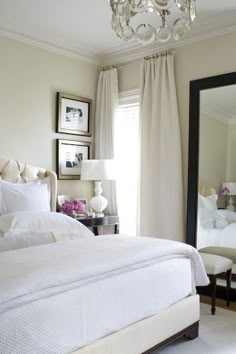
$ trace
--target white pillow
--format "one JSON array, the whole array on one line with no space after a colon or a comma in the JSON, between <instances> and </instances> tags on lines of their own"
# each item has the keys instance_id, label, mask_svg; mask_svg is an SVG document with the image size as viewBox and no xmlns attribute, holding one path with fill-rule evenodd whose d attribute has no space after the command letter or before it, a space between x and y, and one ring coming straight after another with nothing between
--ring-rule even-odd
<instances>
[{"instance_id":1,"label":"white pillow","mask_svg":"<svg viewBox=\"0 0 236 354\"><path fill-rule=\"evenodd\" d=\"M230 224L228 222L225 218L218 216L215 221L215 228L218 229L223 229Z\"/></svg>"},{"instance_id":2,"label":"white pillow","mask_svg":"<svg viewBox=\"0 0 236 354\"><path fill-rule=\"evenodd\" d=\"M14 233L8 234L8 237L0 237L0 253L3 252L24 248L41 245L46 244L54 243L55 242L55 238L54 238L52 233L32 233L26 232L28 233L16 234Z\"/></svg>"},{"instance_id":3,"label":"white pillow","mask_svg":"<svg viewBox=\"0 0 236 354\"><path fill-rule=\"evenodd\" d=\"M218 211L219 215L223 216L223 217L229 221L236 221L236 212L230 210L224 209L219 209Z\"/></svg>"},{"instance_id":4,"label":"white pillow","mask_svg":"<svg viewBox=\"0 0 236 354\"><path fill-rule=\"evenodd\" d=\"M83 237L94 236L94 234L85 226L78 221L66 215L61 213L51 212L40 212L33 211L29 212L18 212L4 215L0 217L0 235L5 236L5 237L10 236L12 232L20 234L27 232L38 233L43 233L52 232L55 238L59 238L63 235L75 235L79 237Z\"/></svg>"},{"instance_id":5,"label":"white pillow","mask_svg":"<svg viewBox=\"0 0 236 354\"><path fill-rule=\"evenodd\" d=\"M217 229L224 229L229 224L227 220L221 215L218 212L218 210L213 210L205 208L198 208L198 225L204 229L209 230L216 228Z\"/></svg>"},{"instance_id":6,"label":"white pillow","mask_svg":"<svg viewBox=\"0 0 236 354\"><path fill-rule=\"evenodd\" d=\"M50 181L49 177L43 180L29 183L22 184L12 183L0 180L0 214L2 215L15 212L30 211L51 211L50 202Z\"/></svg>"},{"instance_id":7,"label":"white pillow","mask_svg":"<svg viewBox=\"0 0 236 354\"><path fill-rule=\"evenodd\" d=\"M219 195L215 194L205 197L200 194L198 194L198 207L201 208L206 208L212 210L217 210L217 204L218 196Z\"/></svg>"}]
</instances>

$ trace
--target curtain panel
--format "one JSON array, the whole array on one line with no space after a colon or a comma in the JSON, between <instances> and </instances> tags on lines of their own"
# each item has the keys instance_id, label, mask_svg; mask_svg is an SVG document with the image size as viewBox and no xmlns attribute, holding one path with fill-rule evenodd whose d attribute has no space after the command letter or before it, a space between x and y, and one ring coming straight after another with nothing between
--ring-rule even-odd
<instances>
[{"instance_id":1,"label":"curtain panel","mask_svg":"<svg viewBox=\"0 0 236 354\"><path fill-rule=\"evenodd\" d=\"M158 57L145 60L141 67L140 118L140 173L138 226L139 234L144 235L182 241L184 240L183 185L180 130L177 102L173 54L166 54Z\"/></svg>"},{"instance_id":2,"label":"curtain panel","mask_svg":"<svg viewBox=\"0 0 236 354\"><path fill-rule=\"evenodd\" d=\"M119 104L117 68L112 68L112 69L101 71L99 77L96 102L95 123L95 159L114 159L114 133L115 115ZM104 195L108 201L108 206L106 209L106 214L117 215L117 199L116 194L115 181L104 181L102 185Z\"/></svg>"}]
</instances>

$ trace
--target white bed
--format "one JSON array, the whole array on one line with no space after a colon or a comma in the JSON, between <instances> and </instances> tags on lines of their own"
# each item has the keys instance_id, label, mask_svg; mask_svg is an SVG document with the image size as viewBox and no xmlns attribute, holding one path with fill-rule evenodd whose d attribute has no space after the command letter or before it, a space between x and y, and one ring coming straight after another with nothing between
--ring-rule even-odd
<instances>
[{"instance_id":1,"label":"white bed","mask_svg":"<svg viewBox=\"0 0 236 354\"><path fill-rule=\"evenodd\" d=\"M157 348L183 335L193 339L198 335L199 307L199 299L195 292L195 285L205 285L208 281L201 260L196 250L187 245L163 240L108 235L99 237L89 237L20 249L1 253L0 262L0 353L68 353L75 352L79 354L135 354L148 353L153 347ZM52 192L51 207L55 210L56 182L54 173L22 164L0 156L0 172L3 179L22 183L50 176Z\"/></svg>"}]
</instances>

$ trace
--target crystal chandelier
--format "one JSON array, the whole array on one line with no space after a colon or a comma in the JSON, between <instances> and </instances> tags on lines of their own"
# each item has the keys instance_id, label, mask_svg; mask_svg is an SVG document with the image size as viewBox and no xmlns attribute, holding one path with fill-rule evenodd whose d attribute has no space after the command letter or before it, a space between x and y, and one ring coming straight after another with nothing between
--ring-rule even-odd
<instances>
[{"instance_id":1,"label":"crystal chandelier","mask_svg":"<svg viewBox=\"0 0 236 354\"><path fill-rule=\"evenodd\" d=\"M157 39L160 42L166 42L172 38L176 40L182 39L190 29L197 16L196 9L195 0L109 0L112 11L112 28L118 38L128 42L136 39L142 44L148 44ZM153 23L153 16L156 24L157 15L159 17L159 27L155 28L156 26L145 22L143 14L152 16L152 21ZM171 11L176 8L178 15L174 20Z\"/></svg>"}]
</instances>

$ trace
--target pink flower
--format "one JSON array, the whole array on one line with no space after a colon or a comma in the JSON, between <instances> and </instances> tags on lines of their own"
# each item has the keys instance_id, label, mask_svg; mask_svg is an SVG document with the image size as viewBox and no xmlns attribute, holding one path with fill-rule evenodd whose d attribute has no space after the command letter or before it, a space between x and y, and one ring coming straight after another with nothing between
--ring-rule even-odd
<instances>
[{"instance_id":1,"label":"pink flower","mask_svg":"<svg viewBox=\"0 0 236 354\"><path fill-rule=\"evenodd\" d=\"M72 214L74 210L77 214L84 213L85 211L85 206L82 202L78 200L76 200L66 201L68 200L64 201L62 205L61 204L61 209L64 213L68 214Z\"/></svg>"},{"instance_id":2,"label":"pink flower","mask_svg":"<svg viewBox=\"0 0 236 354\"><path fill-rule=\"evenodd\" d=\"M222 195L228 195L230 191L229 190L226 186L225 187L220 189L219 194Z\"/></svg>"},{"instance_id":3,"label":"pink flower","mask_svg":"<svg viewBox=\"0 0 236 354\"><path fill-rule=\"evenodd\" d=\"M85 212L85 206L82 202L78 200L75 200L73 201L74 209L77 213L81 213Z\"/></svg>"}]
</instances>

